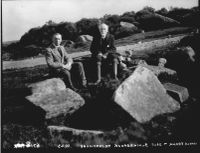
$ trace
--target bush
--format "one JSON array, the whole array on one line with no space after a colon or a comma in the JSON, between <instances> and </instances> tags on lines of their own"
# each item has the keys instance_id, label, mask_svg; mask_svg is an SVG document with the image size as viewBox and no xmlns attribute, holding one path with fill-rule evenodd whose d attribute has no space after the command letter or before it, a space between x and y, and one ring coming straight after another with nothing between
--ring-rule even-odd
<instances>
[{"instance_id":1,"label":"bush","mask_svg":"<svg viewBox=\"0 0 200 153\"><path fill-rule=\"evenodd\" d=\"M117 39L121 38L126 37L139 32L139 30L137 29L134 28L136 27L130 28L125 27L121 27L116 31L115 36L116 40Z\"/></svg>"},{"instance_id":2,"label":"bush","mask_svg":"<svg viewBox=\"0 0 200 153\"><path fill-rule=\"evenodd\" d=\"M15 59L19 59L24 58L37 56L39 53L42 53L42 48L40 47L38 47L34 45L30 45L23 47L21 45L18 49L17 47L13 53L12 51L12 58Z\"/></svg>"},{"instance_id":3,"label":"bush","mask_svg":"<svg viewBox=\"0 0 200 153\"><path fill-rule=\"evenodd\" d=\"M51 43L52 35L55 33L59 33L62 35L63 39L71 40L74 41L78 36L77 28L76 27L74 23L68 22L61 22L63 23L55 24L56 23L50 24L46 24L42 27L34 28L31 29L21 37L20 42L20 43L23 47L25 46L34 45L43 47L47 47Z\"/></svg>"},{"instance_id":4,"label":"bush","mask_svg":"<svg viewBox=\"0 0 200 153\"><path fill-rule=\"evenodd\" d=\"M85 42L79 42L81 41L77 42L74 44L74 48L77 48L86 46L88 44Z\"/></svg>"},{"instance_id":5,"label":"bush","mask_svg":"<svg viewBox=\"0 0 200 153\"><path fill-rule=\"evenodd\" d=\"M93 36L97 29L95 29L97 24L98 24L99 20L94 18L93 19L89 19L85 18L77 22L76 23L77 30L79 35L91 35Z\"/></svg>"},{"instance_id":6,"label":"bush","mask_svg":"<svg viewBox=\"0 0 200 153\"><path fill-rule=\"evenodd\" d=\"M161 15L166 16L168 14L168 10L166 8L162 8L159 10L155 12Z\"/></svg>"},{"instance_id":7,"label":"bush","mask_svg":"<svg viewBox=\"0 0 200 153\"><path fill-rule=\"evenodd\" d=\"M132 23L132 24L136 22L134 18L132 17L121 17L120 21Z\"/></svg>"},{"instance_id":8,"label":"bush","mask_svg":"<svg viewBox=\"0 0 200 153\"><path fill-rule=\"evenodd\" d=\"M60 33L62 35L63 39L68 40L74 41L76 40L78 36L78 32L77 28L75 24L70 22L63 22L65 23L61 23L57 25L55 29L56 29L56 32Z\"/></svg>"},{"instance_id":9,"label":"bush","mask_svg":"<svg viewBox=\"0 0 200 153\"><path fill-rule=\"evenodd\" d=\"M193 7L192 9L178 8L172 8L168 13L166 16L176 20L180 22L184 25L189 26L194 26L198 27L199 26L199 22L196 21L198 21L200 16L199 13L199 8L197 7Z\"/></svg>"},{"instance_id":10,"label":"bush","mask_svg":"<svg viewBox=\"0 0 200 153\"><path fill-rule=\"evenodd\" d=\"M136 18L137 22L141 23L140 24L140 28L146 30L146 31L162 29L163 28L167 28L179 25L179 22L176 21L170 18L166 17L163 16L156 13L148 12L150 11L142 10L144 11L140 11L136 13Z\"/></svg>"},{"instance_id":11,"label":"bush","mask_svg":"<svg viewBox=\"0 0 200 153\"><path fill-rule=\"evenodd\" d=\"M24 57L31 57L36 56L40 53L42 52L41 48L34 45L28 45L30 46L26 46L22 48L21 52L21 56Z\"/></svg>"},{"instance_id":12,"label":"bush","mask_svg":"<svg viewBox=\"0 0 200 153\"><path fill-rule=\"evenodd\" d=\"M12 54L7 52L2 54L2 59L3 61L7 61L11 59L12 59Z\"/></svg>"}]
</instances>

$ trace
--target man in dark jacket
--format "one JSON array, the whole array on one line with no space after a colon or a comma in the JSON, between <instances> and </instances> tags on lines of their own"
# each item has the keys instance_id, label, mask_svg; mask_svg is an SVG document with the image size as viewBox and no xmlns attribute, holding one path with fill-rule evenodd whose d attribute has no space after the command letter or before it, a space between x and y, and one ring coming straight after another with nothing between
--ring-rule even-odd
<instances>
[{"instance_id":1,"label":"man in dark jacket","mask_svg":"<svg viewBox=\"0 0 200 153\"><path fill-rule=\"evenodd\" d=\"M54 34L52 39L53 43L46 49L46 60L50 70L50 74L54 76L63 77L65 84L70 88L75 91L77 91L72 82L72 78L77 82L79 82L79 85L82 87L86 87L87 81L86 82L85 72L83 66L84 65L80 62L78 62L74 63L72 59L67 53L64 47L60 45L62 41L62 37L61 34L58 33ZM74 79L79 79L77 80Z\"/></svg>"},{"instance_id":2,"label":"man in dark jacket","mask_svg":"<svg viewBox=\"0 0 200 153\"><path fill-rule=\"evenodd\" d=\"M112 66L112 70L113 76L116 80L117 78L117 72L118 56L116 52L116 48L114 44L114 36L108 33L108 25L102 23L98 25L99 33L97 33L94 37L93 35L93 40L91 45L90 50L92 54L92 58L95 63L96 67L97 81L94 83L98 84L101 80L101 71L102 61L104 64L105 62L107 66Z\"/></svg>"}]
</instances>

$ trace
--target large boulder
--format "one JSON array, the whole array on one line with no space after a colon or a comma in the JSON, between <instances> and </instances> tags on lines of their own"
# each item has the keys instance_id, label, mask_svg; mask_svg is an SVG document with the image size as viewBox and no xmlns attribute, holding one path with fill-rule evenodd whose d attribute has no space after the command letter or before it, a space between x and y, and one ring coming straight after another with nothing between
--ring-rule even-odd
<instances>
[{"instance_id":1,"label":"large boulder","mask_svg":"<svg viewBox=\"0 0 200 153\"><path fill-rule=\"evenodd\" d=\"M141 66L138 66L131 76L129 76L117 89L114 93L113 97L115 102L119 105L126 111L134 118L139 122L142 123L149 121L154 117L161 114L168 113L172 113L180 109L180 107L179 103L169 96L163 86L154 74L153 72L146 68Z\"/></svg>"},{"instance_id":2,"label":"large boulder","mask_svg":"<svg viewBox=\"0 0 200 153\"><path fill-rule=\"evenodd\" d=\"M122 27L131 28L137 29L137 28L134 24L127 22L125 22L121 21L120 24Z\"/></svg>"},{"instance_id":3,"label":"large boulder","mask_svg":"<svg viewBox=\"0 0 200 153\"><path fill-rule=\"evenodd\" d=\"M79 38L82 42L91 42L93 39L93 37L89 35L80 35Z\"/></svg>"},{"instance_id":4,"label":"large boulder","mask_svg":"<svg viewBox=\"0 0 200 153\"><path fill-rule=\"evenodd\" d=\"M66 87L64 83L61 79L55 78L51 79L39 82L28 85L32 92L32 95L27 96L26 99L27 99L32 103L37 106L41 107L42 109L46 111L46 119L51 119L56 117L69 115L73 113L77 110L84 105L85 102L83 98L77 93Z\"/></svg>"}]
</instances>

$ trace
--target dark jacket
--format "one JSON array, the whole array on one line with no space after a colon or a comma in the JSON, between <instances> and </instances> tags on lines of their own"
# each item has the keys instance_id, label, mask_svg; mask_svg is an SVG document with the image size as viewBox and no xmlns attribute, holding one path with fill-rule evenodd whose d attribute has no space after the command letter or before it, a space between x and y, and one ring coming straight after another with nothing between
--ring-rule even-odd
<instances>
[{"instance_id":1,"label":"dark jacket","mask_svg":"<svg viewBox=\"0 0 200 153\"><path fill-rule=\"evenodd\" d=\"M103 40L100 36L100 35L95 36L94 35L93 40L91 44L90 50L93 56L95 56L100 53L104 54L107 53L114 52L114 53L116 52L116 48L114 44L114 36L110 34L107 34L106 38Z\"/></svg>"}]
</instances>

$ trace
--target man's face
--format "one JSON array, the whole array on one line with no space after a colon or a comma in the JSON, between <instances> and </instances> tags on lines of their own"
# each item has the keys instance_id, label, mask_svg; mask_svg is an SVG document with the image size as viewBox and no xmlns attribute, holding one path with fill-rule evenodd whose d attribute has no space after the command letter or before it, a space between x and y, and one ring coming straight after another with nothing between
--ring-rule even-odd
<instances>
[{"instance_id":1,"label":"man's face","mask_svg":"<svg viewBox=\"0 0 200 153\"><path fill-rule=\"evenodd\" d=\"M100 25L99 28L100 33L102 38L105 38L108 32L108 28L104 25Z\"/></svg>"},{"instance_id":2,"label":"man's face","mask_svg":"<svg viewBox=\"0 0 200 153\"><path fill-rule=\"evenodd\" d=\"M56 46L60 46L61 42L62 42L62 38L61 35L55 35L53 38L53 42L55 45Z\"/></svg>"}]
</instances>

